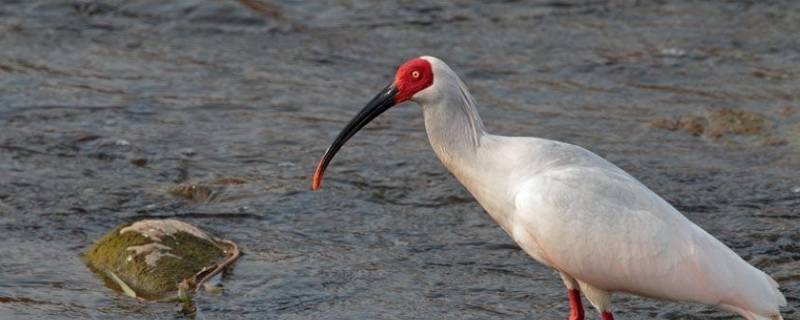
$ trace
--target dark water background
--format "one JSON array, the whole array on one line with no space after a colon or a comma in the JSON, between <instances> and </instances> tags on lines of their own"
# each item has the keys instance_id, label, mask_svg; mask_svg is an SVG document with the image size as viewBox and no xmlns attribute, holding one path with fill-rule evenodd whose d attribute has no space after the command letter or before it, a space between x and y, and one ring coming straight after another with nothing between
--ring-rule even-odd
<instances>
[{"instance_id":1,"label":"dark water background","mask_svg":"<svg viewBox=\"0 0 800 320\"><path fill-rule=\"evenodd\" d=\"M792 1L459 1L429 5L421 1L378 2L355 0L259 2L255 1L163 0L104 1L5 0L0 11L0 318L131 319L176 317L174 305L138 302L108 289L84 266L79 253L114 225L146 217L178 217L240 244L246 254L228 278L222 296L200 295L201 316L210 319L263 318L290 319L562 319L568 314L564 289L557 275L529 259L485 214L435 158L426 141L419 107L409 104L397 106L355 137L331 164L324 187L314 194L308 190L315 162L342 126L389 79L400 62L423 53L443 58L464 78L476 97L487 128L494 133L546 137L585 146L629 171L752 263L776 277L789 301L784 318L800 320L800 36L800 4ZM723 108L755 113L764 121L756 131L743 134L694 134L657 128L657 119L707 115ZM615 309L619 319L738 319L704 306L660 302L615 294ZM167 193L176 183L208 183L233 176L244 184L212 185L213 195L208 201L191 201Z\"/></svg>"}]
</instances>

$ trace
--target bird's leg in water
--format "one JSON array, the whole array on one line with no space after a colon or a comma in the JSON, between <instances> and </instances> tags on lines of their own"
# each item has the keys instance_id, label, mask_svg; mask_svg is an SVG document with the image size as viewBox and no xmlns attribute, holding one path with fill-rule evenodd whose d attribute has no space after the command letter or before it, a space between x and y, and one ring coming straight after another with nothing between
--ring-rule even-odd
<instances>
[{"instance_id":1,"label":"bird's leg in water","mask_svg":"<svg viewBox=\"0 0 800 320\"><path fill-rule=\"evenodd\" d=\"M602 320L614 320L613 314L609 311L603 311L601 317L602 315Z\"/></svg>"},{"instance_id":2,"label":"bird's leg in water","mask_svg":"<svg viewBox=\"0 0 800 320\"><path fill-rule=\"evenodd\" d=\"M584 320L584 311L581 300L580 293L579 289L568 289L568 296L570 308L570 314L568 320Z\"/></svg>"}]
</instances>

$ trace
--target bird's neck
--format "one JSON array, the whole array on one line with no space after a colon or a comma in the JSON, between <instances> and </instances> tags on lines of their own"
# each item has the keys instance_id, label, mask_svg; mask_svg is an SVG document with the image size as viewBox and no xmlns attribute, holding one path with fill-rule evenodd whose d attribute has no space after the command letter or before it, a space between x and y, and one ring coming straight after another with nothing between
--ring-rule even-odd
<instances>
[{"instance_id":1,"label":"bird's neck","mask_svg":"<svg viewBox=\"0 0 800 320\"><path fill-rule=\"evenodd\" d=\"M503 169L509 167L500 162L507 160L497 152L495 141L497 137L487 133L475 106L474 100L463 84L449 87L438 102L428 105L423 104L426 130L432 147L438 157L447 168L467 189L500 225L507 228L505 214L512 205L511 200L503 196L507 193L503 184L509 172Z\"/></svg>"},{"instance_id":2,"label":"bird's neck","mask_svg":"<svg viewBox=\"0 0 800 320\"><path fill-rule=\"evenodd\" d=\"M483 124L471 95L463 84L457 79L458 83L443 88L441 97L434 103L423 106L426 131L432 147L439 158L453 172L453 165L462 165L461 161L474 157L481 147L481 138L486 135Z\"/></svg>"}]
</instances>

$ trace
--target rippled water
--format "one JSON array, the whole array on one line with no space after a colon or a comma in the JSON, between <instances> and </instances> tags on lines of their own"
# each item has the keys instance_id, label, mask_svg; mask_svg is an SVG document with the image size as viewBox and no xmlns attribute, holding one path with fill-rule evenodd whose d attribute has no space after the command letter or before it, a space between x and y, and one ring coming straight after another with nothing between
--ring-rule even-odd
<instances>
[{"instance_id":1,"label":"rippled water","mask_svg":"<svg viewBox=\"0 0 800 320\"><path fill-rule=\"evenodd\" d=\"M400 62L423 53L441 57L459 72L472 89L490 132L545 137L582 145L622 166L752 263L776 277L789 301L784 318L800 319L800 88L800 5L789 1L752 2L540 1L457 2L433 5L415 1L375 4L369 1L282 2L189 0L175 1L111 1L5 0L0 10L0 318L176 318L175 305L138 302L110 290L84 266L79 253L114 225L145 217L178 217L239 243L246 254L226 280L223 296L201 295L199 303L204 318L361 319L560 319L567 315L563 285L554 273L528 259L486 215L435 158L427 143L417 105L396 106L348 143L329 169L325 186L317 193L308 191L314 163L347 120L389 79ZM765 122L751 134L721 134L663 130L657 120L707 116L722 108L756 113ZM659 302L616 294L615 308L620 319L736 319L703 306ZM208 183L214 196L186 199L168 192L176 183Z\"/></svg>"}]
</instances>

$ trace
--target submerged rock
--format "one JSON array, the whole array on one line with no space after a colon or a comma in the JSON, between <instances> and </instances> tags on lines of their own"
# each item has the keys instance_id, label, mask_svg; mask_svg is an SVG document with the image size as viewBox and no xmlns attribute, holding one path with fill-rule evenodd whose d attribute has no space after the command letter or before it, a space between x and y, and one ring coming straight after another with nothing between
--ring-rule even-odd
<instances>
[{"instance_id":1,"label":"submerged rock","mask_svg":"<svg viewBox=\"0 0 800 320\"><path fill-rule=\"evenodd\" d=\"M686 115L678 117L657 118L651 121L649 125L653 128L670 130L671 131L684 131L694 136L703 136L715 140L720 140L725 137L730 138L733 136L757 136L762 137L761 143L765 145L780 145L786 143L783 139L773 136L772 123L770 123L764 115L757 113L747 111L728 108L721 108L716 110L711 110L701 115Z\"/></svg>"},{"instance_id":2,"label":"submerged rock","mask_svg":"<svg viewBox=\"0 0 800 320\"><path fill-rule=\"evenodd\" d=\"M131 296L151 300L175 299L178 295L180 283L185 291L194 292L207 280L235 261L239 255L238 247L232 242L216 238L190 224L174 219L143 220L117 227L97 241L84 253L90 267L105 278L112 288L120 290Z\"/></svg>"},{"instance_id":3,"label":"submerged rock","mask_svg":"<svg viewBox=\"0 0 800 320\"><path fill-rule=\"evenodd\" d=\"M693 116L686 116L678 118L659 118L650 122L650 126L654 128L664 129L672 131L682 130L694 136L698 136L704 133L707 122L705 118Z\"/></svg>"},{"instance_id":4,"label":"submerged rock","mask_svg":"<svg viewBox=\"0 0 800 320\"><path fill-rule=\"evenodd\" d=\"M195 202L205 203L208 202L220 202L232 200L245 197L251 195L251 190L246 186L247 181L243 179L232 177L223 177L208 181L203 181L191 183L182 183L171 186L166 190L171 195Z\"/></svg>"},{"instance_id":5,"label":"submerged rock","mask_svg":"<svg viewBox=\"0 0 800 320\"><path fill-rule=\"evenodd\" d=\"M710 124L707 134L712 137L719 137L726 134L738 134L749 135L761 133L765 129L766 121L763 115L757 113L740 110L736 110L728 108L724 108L711 112L708 117Z\"/></svg>"}]
</instances>

